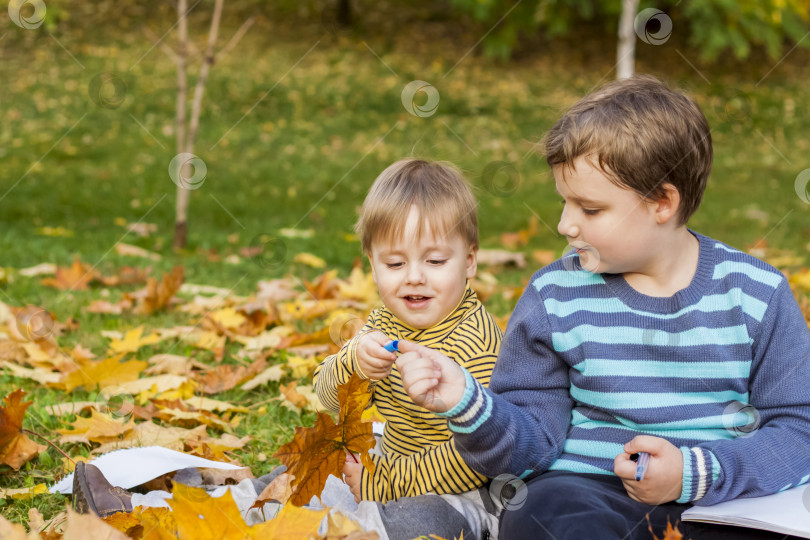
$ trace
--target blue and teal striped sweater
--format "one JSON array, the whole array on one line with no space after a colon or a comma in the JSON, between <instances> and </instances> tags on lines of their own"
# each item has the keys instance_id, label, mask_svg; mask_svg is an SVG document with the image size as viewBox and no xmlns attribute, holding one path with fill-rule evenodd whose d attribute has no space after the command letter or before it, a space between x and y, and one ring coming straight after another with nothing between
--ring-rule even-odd
<instances>
[{"instance_id":1,"label":"blue and teal striped sweater","mask_svg":"<svg viewBox=\"0 0 810 540\"><path fill-rule=\"evenodd\" d=\"M762 496L810 481L810 332L784 276L766 263L705 236L694 233L700 241L698 269L689 286L670 297L651 297L638 293L618 274L593 274L581 269L574 253L536 272L510 319L488 391L468 375L466 391L460 403L446 414L458 451L471 467L491 477L506 472L517 475L553 469L585 473L613 474L613 460L636 434L647 434L665 438L681 449L684 458L683 489L678 501L711 504L738 497Z\"/></svg>"}]
</instances>

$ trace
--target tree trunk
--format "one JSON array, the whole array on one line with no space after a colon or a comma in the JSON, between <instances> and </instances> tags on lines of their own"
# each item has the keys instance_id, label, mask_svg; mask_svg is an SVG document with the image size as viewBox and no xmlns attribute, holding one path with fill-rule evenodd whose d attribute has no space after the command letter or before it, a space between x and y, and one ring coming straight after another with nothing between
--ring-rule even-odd
<instances>
[{"instance_id":1,"label":"tree trunk","mask_svg":"<svg viewBox=\"0 0 810 540\"><path fill-rule=\"evenodd\" d=\"M343 27L351 27L352 23L352 19L351 0L338 0L337 19L338 24Z\"/></svg>"},{"instance_id":2,"label":"tree trunk","mask_svg":"<svg viewBox=\"0 0 810 540\"><path fill-rule=\"evenodd\" d=\"M617 79L622 79L630 77L634 74L635 50L636 37L635 33L634 22L638 8L639 0L622 0L622 10L619 23L618 34L617 59Z\"/></svg>"},{"instance_id":3,"label":"tree trunk","mask_svg":"<svg viewBox=\"0 0 810 540\"><path fill-rule=\"evenodd\" d=\"M177 153L179 154L185 151L186 145L186 111L185 107L187 88L187 23L186 18L187 0L178 0L178 47L177 56L178 94L176 106L176 115ZM173 245L174 249L181 249L185 247L187 239L187 216L189 197L189 190L183 187L182 179L188 174L187 168L182 165L177 173L177 190L175 231Z\"/></svg>"}]
</instances>

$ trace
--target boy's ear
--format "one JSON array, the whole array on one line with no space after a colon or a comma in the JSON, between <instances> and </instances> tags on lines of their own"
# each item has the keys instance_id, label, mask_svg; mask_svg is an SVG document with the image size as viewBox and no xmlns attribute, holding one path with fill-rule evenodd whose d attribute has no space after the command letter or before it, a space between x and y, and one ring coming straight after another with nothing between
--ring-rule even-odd
<instances>
[{"instance_id":1,"label":"boy's ear","mask_svg":"<svg viewBox=\"0 0 810 540\"><path fill-rule=\"evenodd\" d=\"M477 272L477 251L472 245L469 249L466 260L466 276L468 280L474 278Z\"/></svg>"},{"instance_id":2,"label":"boy's ear","mask_svg":"<svg viewBox=\"0 0 810 540\"><path fill-rule=\"evenodd\" d=\"M662 187L663 191L662 195L653 204L656 220L658 224L664 224L676 216L681 202L680 194L676 187L670 183L665 183Z\"/></svg>"}]
</instances>

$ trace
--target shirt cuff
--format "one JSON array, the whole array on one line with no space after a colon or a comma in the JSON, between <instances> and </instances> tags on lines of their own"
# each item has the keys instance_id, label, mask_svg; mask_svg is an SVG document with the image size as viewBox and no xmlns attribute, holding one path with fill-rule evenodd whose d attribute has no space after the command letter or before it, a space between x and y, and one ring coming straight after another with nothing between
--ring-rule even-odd
<instances>
[{"instance_id":1,"label":"shirt cuff","mask_svg":"<svg viewBox=\"0 0 810 540\"><path fill-rule=\"evenodd\" d=\"M713 453L707 449L699 447L680 447L683 459L683 467L682 490L680 496L675 502L680 503L694 502L704 497L707 491L719 476L720 468L719 463Z\"/></svg>"},{"instance_id":2,"label":"shirt cuff","mask_svg":"<svg viewBox=\"0 0 810 540\"><path fill-rule=\"evenodd\" d=\"M465 369L465 391L458 404L445 413L436 414L449 419L448 428L455 433L471 433L490 417L492 410L492 399L481 384Z\"/></svg>"}]
</instances>

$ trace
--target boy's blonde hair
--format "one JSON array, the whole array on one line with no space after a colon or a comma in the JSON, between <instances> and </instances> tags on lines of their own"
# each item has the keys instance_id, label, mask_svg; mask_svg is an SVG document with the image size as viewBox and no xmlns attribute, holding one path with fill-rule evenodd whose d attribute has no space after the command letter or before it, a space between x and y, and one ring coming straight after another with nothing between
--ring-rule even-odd
<instances>
[{"instance_id":1,"label":"boy's blonde hair","mask_svg":"<svg viewBox=\"0 0 810 540\"><path fill-rule=\"evenodd\" d=\"M662 184L669 183L675 186L681 197L677 218L679 225L684 225L699 206L712 167L713 153L709 126L698 105L686 96L673 90L652 76L639 75L609 83L577 102L551 129L545 139L546 160L551 167L562 165L570 168L578 157L590 159L618 186L632 189L646 200L657 200L663 193Z\"/></svg>"},{"instance_id":2,"label":"boy's blonde hair","mask_svg":"<svg viewBox=\"0 0 810 540\"><path fill-rule=\"evenodd\" d=\"M420 218L417 229L417 237L421 237L426 223L433 235L450 235L459 233L468 246L478 249L477 203L469 185L459 170L449 162L430 162L412 157L395 162L388 167L377 177L364 201L355 229L361 240L363 253L370 254L372 243L380 241L390 242L400 238L412 206L416 207Z\"/></svg>"}]
</instances>

